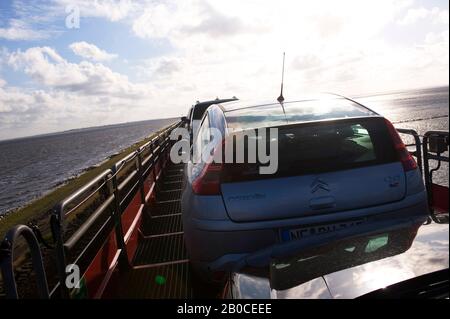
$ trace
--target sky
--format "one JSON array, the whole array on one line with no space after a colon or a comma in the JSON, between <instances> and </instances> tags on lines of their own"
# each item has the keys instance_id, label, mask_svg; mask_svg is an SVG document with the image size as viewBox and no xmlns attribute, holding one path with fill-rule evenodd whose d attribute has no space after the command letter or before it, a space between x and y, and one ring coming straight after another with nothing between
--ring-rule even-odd
<instances>
[{"instance_id":1,"label":"sky","mask_svg":"<svg viewBox=\"0 0 450 319\"><path fill-rule=\"evenodd\" d=\"M449 12L447 0L323 0L309 1L287 0L268 1L252 0L52 0L45 1L0 0L0 140L85 127L185 115L195 101L236 96L244 100L260 101L275 100L279 95L282 55L286 51L285 97L286 101L319 92L333 92L350 96L365 93L449 85Z\"/></svg>"}]
</instances>

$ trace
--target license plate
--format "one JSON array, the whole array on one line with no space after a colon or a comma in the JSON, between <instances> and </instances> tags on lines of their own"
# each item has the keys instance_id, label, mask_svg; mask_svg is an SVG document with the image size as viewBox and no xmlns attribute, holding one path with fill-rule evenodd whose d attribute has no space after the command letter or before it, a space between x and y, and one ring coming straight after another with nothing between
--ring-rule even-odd
<instances>
[{"instance_id":1,"label":"license plate","mask_svg":"<svg viewBox=\"0 0 450 319\"><path fill-rule=\"evenodd\" d=\"M351 221L329 224L312 226L293 229L281 230L281 238L283 242L305 238L305 237L316 236L333 232L352 227L358 226L362 224L365 220L355 220Z\"/></svg>"}]
</instances>

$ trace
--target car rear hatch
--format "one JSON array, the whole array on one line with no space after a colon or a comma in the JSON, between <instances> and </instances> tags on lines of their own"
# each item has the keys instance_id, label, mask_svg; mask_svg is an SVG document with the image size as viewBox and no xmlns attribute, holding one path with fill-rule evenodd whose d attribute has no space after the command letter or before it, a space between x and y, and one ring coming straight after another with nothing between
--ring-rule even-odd
<instances>
[{"instance_id":1,"label":"car rear hatch","mask_svg":"<svg viewBox=\"0 0 450 319\"><path fill-rule=\"evenodd\" d=\"M246 222L290 218L344 211L386 204L402 200L406 195L405 174L388 121L381 117L368 117L278 126L278 171L272 175L259 175L260 164L224 164L221 180L221 192L229 217L236 222ZM245 138L245 144L247 148L249 139Z\"/></svg>"}]
</instances>

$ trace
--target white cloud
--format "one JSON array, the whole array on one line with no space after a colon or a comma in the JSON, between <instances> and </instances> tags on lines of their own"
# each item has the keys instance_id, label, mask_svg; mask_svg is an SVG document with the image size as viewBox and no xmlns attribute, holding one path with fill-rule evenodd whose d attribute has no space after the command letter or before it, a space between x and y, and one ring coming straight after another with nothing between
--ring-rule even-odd
<instances>
[{"instance_id":1,"label":"white cloud","mask_svg":"<svg viewBox=\"0 0 450 319\"><path fill-rule=\"evenodd\" d=\"M403 80L405 72L412 72L418 61L409 61L410 65L399 71L394 59L383 53L393 51L383 38L386 27L396 21L411 5L411 1L397 1L383 0L372 3L352 0L342 2L332 1L305 2L282 0L272 3L261 3L255 0L218 2L197 0L187 0L147 5L146 9L131 25L136 35L145 38L167 38L177 51L164 59L181 61L173 75L158 79L158 86L167 91L173 86L189 83L179 95L191 100L230 95L264 99L273 97L278 94L281 53L287 51L286 86L292 97L311 91L334 91L346 93L379 89L386 84L384 80L399 77ZM154 79L156 65L165 62L155 57L148 73L149 80ZM395 50L393 54L414 52L414 57L421 58L413 47L403 50ZM375 74L380 78L380 82L371 81ZM392 71L393 67L398 70L396 75Z\"/></svg>"},{"instance_id":2,"label":"white cloud","mask_svg":"<svg viewBox=\"0 0 450 319\"><path fill-rule=\"evenodd\" d=\"M127 76L118 73L99 63L95 64L85 61L78 63L72 63L63 58L58 52L49 47L35 47L22 51L6 52L8 66L18 71L22 71L33 79L39 89L35 88L24 88L8 86L7 82L1 82L0 89L0 139L47 132L90 126L109 124L120 122L138 120L154 117L158 118L167 117L167 104L154 102L165 100L151 83L135 83L129 80Z\"/></svg>"},{"instance_id":3,"label":"white cloud","mask_svg":"<svg viewBox=\"0 0 450 319\"><path fill-rule=\"evenodd\" d=\"M171 32L176 26L178 24L183 23L175 16L170 17L173 13L167 5L162 4L158 4L150 8L145 9L143 13L138 17L135 20L132 25L132 29L137 36L144 38L160 38L169 36Z\"/></svg>"},{"instance_id":4,"label":"white cloud","mask_svg":"<svg viewBox=\"0 0 450 319\"><path fill-rule=\"evenodd\" d=\"M18 88L6 88L0 87L0 113L10 112L13 111L16 113L24 113L30 110L37 107L37 102L34 95L25 93L24 91ZM4 120L2 115L0 119Z\"/></svg>"},{"instance_id":5,"label":"white cloud","mask_svg":"<svg viewBox=\"0 0 450 319\"><path fill-rule=\"evenodd\" d=\"M98 17L105 18L111 21L118 21L122 20L128 16L133 11L140 7L140 1L124 0L52 0L59 8L64 8L67 6L73 6L77 7L80 11L81 18L88 17Z\"/></svg>"},{"instance_id":6,"label":"white cloud","mask_svg":"<svg viewBox=\"0 0 450 319\"><path fill-rule=\"evenodd\" d=\"M94 61L110 61L117 58L117 54L112 54L105 51L92 44L83 41L79 42L72 43L69 47L75 54L84 58Z\"/></svg>"},{"instance_id":7,"label":"white cloud","mask_svg":"<svg viewBox=\"0 0 450 319\"><path fill-rule=\"evenodd\" d=\"M447 10L441 10L438 15L437 22L445 25L449 25L449 11Z\"/></svg>"},{"instance_id":8,"label":"white cloud","mask_svg":"<svg viewBox=\"0 0 450 319\"><path fill-rule=\"evenodd\" d=\"M124 74L116 72L97 61L107 61L111 54L85 42L70 45L72 49L89 60L74 64L50 47L36 47L23 51L7 52L8 65L26 74L37 83L36 87L47 95L37 94L43 101L40 107L21 114L24 122L36 119L82 126L184 114L193 101L235 95L243 99L266 100L278 97L282 51L287 51L286 72L286 99L294 98L317 91L331 91L349 95L358 93L444 84L448 83L448 50L447 10L426 9L415 12L411 1L382 0L378 1L343 0L321 0L313 2L286 0L262 3L258 0L231 0L223 1L199 0L88 1L54 0L58 7L52 14L65 15L64 5L77 3L81 10L81 29L84 17L97 17L120 22L121 26L130 28L130 41L134 41L133 35L146 40L152 48L164 42L164 50L149 51L149 57L138 60L123 55L127 62L116 61L133 77L133 82ZM8 116L9 122L20 121L12 115L21 103L15 103L19 89L3 84L4 105L14 105ZM402 31L414 34L414 45L394 36ZM37 99L35 91L23 89L23 99L32 103ZM417 37L414 24L408 24L426 18L421 35ZM171 47L166 50L167 41Z\"/></svg>"},{"instance_id":9,"label":"white cloud","mask_svg":"<svg viewBox=\"0 0 450 319\"><path fill-rule=\"evenodd\" d=\"M134 97L147 96L148 91L144 86L131 83L126 76L114 72L102 64L94 64L90 62L84 61L78 64L68 62L57 53L54 49L47 47L34 47L23 51L19 50L9 55L8 64L17 70L22 70L39 84L49 87L73 92L77 92L88 95L108 95L118 97Z\"/></svg>"},{"instance_id":10,"label":"white cloud","mask_svg":"<svg viewBox=\"0 0 450 319\"><path fill-rule=\"evenodd\" d=\"M431 19L432 23L436 24L440 24L449 25L449 10L442 9L435 7L431 9L427 9L423 7L418 8L413 8L409 9L404 17L398 21L398 24L403 25L411 25L416 23L421 20Z\"/></svg>"},{"instance_id":11,"label":"white cloud","mask_svg":"<svg viewBox=\"0 0 450 319\"><path fill-rule=\"evenodd\" d=\"M142 6L143 13L136 12L137 16L132 20L132 30L138 37L154 39L155 38L168 38L176 44L176 40L183 39L188 40L190 36L199 35L206 35L216 39L226 36L232 36L267 31L263 21L255 21L255 15L249 15L249 12L239 13L232 10L217 8L218 3L204 0L190 0L180 1L170 0L166 2L151 2ZM231 5L238 5L245 9L245 3L234 3Z\"/></svg>"},{"instance_id":12,"label":"white cloud","mask_svg":"<svg viewBox=\"0 0 450 319\"><path fill-rule=\"evenodd\" d=\"M0 39L2 38L8 40L38 40L43 39L48 37L48 34L46 32L33 30L28 24L23 21L15 19L11 19L9 22L9 26L5 28L0 28Z\"/></svg>"}]
</instances>

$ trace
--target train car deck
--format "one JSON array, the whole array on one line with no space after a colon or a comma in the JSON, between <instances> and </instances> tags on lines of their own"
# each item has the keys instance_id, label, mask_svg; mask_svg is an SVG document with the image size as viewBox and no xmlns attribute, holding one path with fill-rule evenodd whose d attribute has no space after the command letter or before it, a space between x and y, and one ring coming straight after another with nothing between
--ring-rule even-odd
<instances>
[{"instance_id":1,"label":"train car deck","mask_svg":"<svg viewBox=\"0 0 450 319\"><path fill-rule=\"evenodd\" d=\"M133 269L121 276L119 286L126 288L119 291L118 298L191 298L195 296L192 286L192 277L189 266L189 262L183 239L183 231L181 219L181 206L180 208L182 175L183 165L172 165L166 168L161 179L157 184L155 205L144 216L140 232L142 236L137 248L133 263Z\"/></svg>"},{"instance_id":2,"label":"train car deck","mask_svg":"<svg viewBox=\"0 0 450 319\"><path fill-rule=\"evenodd\" d=\"M138 245L131 270L121 275L118 284L122 289L118 290L117 298L148 299L165 299L170 298L181 299L202 298L214 296L217 292L211 287L203 285L192 272L189 263L189 258L184 245L180 203L181 199L181 189L183 174L183 165L169 164L163 173L161 179L157 184L155 205L144 216L140 231L141 239Z\"/></svg>"},{"instance_id":3,"label":"train car deck","mask_svg":"<svg viewBox=\"0 0 450 319\"><path fill-rule=\"evenodd\" d=\"M51 265L43 259L40 245L44 244L30 227L20 225L10 230L2 243L1 270L7 298L19 298L14 272L14 242L19 237L24 237L30 249L29 265L37 284L36 296L43 298L77 298L164 299L219 298L223 287L219 285L205 285L192 270L184 243L181 204L184 164L173 164L168 157L172 143L169 137L170 132L181 124L175 123L161 132L149 143L120 161L56 206L50 221L54 246L48 248L52 253ZM422 156L420 140L416 144L416 149L413 153L424 166L425 179L432 209L437 212L448 212L448 188L439 189L433 184L428 164L429 160L448 161L448 156L434 155L427 150L428 137L446 138L448 144L448 132L430 132L425 135ZM66 283L73 265L77 266L81 272L77 287L68 287ZM53 278L47 278L50 265Z\"/></svg>"}]
</instances>

